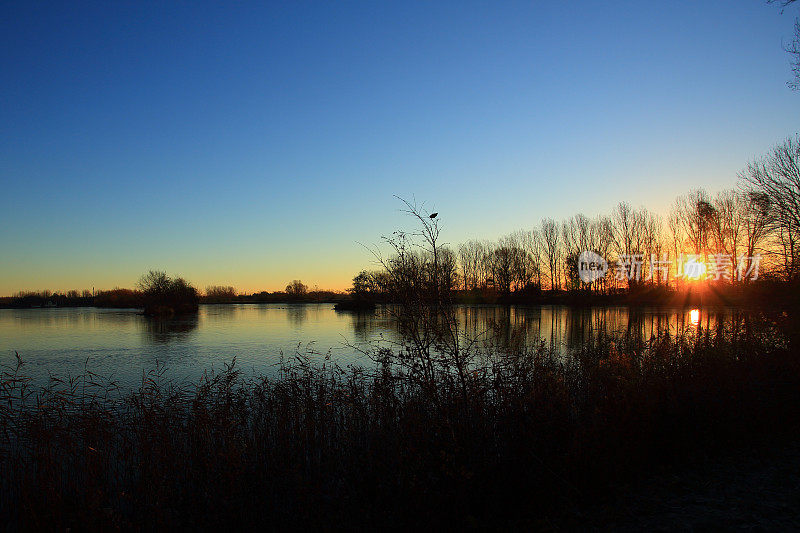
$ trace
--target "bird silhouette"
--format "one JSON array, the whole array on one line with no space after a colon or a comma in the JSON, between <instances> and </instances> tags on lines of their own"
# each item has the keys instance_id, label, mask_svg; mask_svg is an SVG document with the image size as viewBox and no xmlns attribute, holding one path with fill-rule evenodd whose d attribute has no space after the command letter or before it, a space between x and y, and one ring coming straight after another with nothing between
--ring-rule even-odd
<instances>
[{"instance_id":1,"label":"bird silhouette","mask_svg":"<svg viewBox=\"0 0 800 533\"><path fill-rule=\"evenodd\" d=\"M430 220L431 219L434 219L438 214L438 212L435 212L429 215Z\"/></svg>"}]
</instances>

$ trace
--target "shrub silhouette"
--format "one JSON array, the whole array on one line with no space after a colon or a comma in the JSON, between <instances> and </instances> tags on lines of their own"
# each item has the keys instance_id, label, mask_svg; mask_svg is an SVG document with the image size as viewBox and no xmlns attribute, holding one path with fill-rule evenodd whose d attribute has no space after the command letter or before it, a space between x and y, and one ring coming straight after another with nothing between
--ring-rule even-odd
<instances>
[{"instance_id":1,"label":"shrub silhouette","mask_svg":"<svg viewBox=\"0 0 800 533\"><path fill-rule=\"evenodd\" d=\"M143 295L144 313L149 316L169 316L180 314L195 313L198 309L199 296L196 288L182 278L170 278L165 272L152 270L140 278L138 285Z\"/></svg>"},{"instance_id":2,"label":"shrub silhouette","mask_svg":"<svg viewBox=\"0 0 800 533\"><path fill-rule=\"evenodd\" d=\"M285 291L287 295L290 300L298 300L304 297L308 292L308 287L299 280L294 280L286 286Z\"/></svg>"}]
</instances>

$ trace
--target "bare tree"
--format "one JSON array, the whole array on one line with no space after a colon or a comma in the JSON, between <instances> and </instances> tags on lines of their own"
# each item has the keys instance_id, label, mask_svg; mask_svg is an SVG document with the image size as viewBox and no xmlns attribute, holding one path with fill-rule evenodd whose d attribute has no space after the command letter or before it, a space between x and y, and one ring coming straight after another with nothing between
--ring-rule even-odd
<instances>
[{"instance_id":1,"label":"bare tree","mask_svg":"<svg viewBox=\"0 0 800 533\"><path fill-rule=\"evenodd\" d=\"M535 268L532 257L529 253L530 243L532 237L531 233L523 230L518 230L502 238L500 242L501 246L509 249L510 255L512 272L511 274L514 291L523 289L531 282L535 274Z\"/></svg>"},{"instance_id":2,"label":"bare tree","mask_svg":"<svg viewBox=\"0 0 800 533\"><path fill-rule=\"evenodd\" d=\"M591 225L591 249L595 251L608 261L613 245L613 237L614 233L612 219L606 216L598 216ZM595 290L604 290L608 288L609 281L612 277L612 274L608 273L605 277L597 280L592 284Z\"/></svg>"},{"instance_id":3,"label":"bare tree","mask_svg":"<svg viewBox=\"0 0 800 533\"><path fill-rule=\"evenodd\" d=\"M397 362L428 395L434 406L439 407L439 392L437 384L454 376L466 400L469 385L468 370L473 353L472 344L463 334L452 304L448 276L451 280L456 267L455 254L441 245L439 238L439 220L416 204L400 198L405 207L404 211L418 222L417 229L411 232L397 231L383 240L391 247L392 255L387 258L375 251L375 255L386 275L385 287L394 305L389 311L397 321L402 335L400 351L381 360L385 363Z\"/></svg>"},{"instance_id":4,"label":"bare tree","mask_svg":"<svg viewBox=\"0 0 800 533\"><path fill-rule=\"evenodd\" d=\"M513 281L514 269L514 251L508 246L500 245L494 250L492 255L493 275L495 286L502 296L507 296L510 294Z\"/></svg>"},{"instance_id":5,"label":"bare tree","mask_svg":"<svg viewBox=\"0 0 800 533\"><path fill-rule=\"evenodd\" d=\"M748 214L747 203L747 196L740 191L724 190L718 193L714 199L714 216L711 221L711 238L714 243L715 253L730 256L734 262L740 257L745 231L746 218ZM736 276L731 276L731 282L736 280Z\"/></svg>"},{"instance_id":6,"label":"bare tree","mask_svg":"<svg viewBox=\"0 0 800 533\"><path fill-rule=\"evenodd\" d=\"M750 270L754 256L762 251L762 246L767 238L770 230L770 202L766 194L751 191L742 195L744 206L742 217L745 263L744 265L737 264L737 268L742 269L746 272Z\"/></svg>"},{"instance_id":7,"label":"bare tree","mask_svg":"<svg viewBox=\"0 0 800 533\"><path fill-rule=\"evenodd\" d=\"M443 294L448 294L457 287L459 282L458 275L458 262L456 254L450 247L442 246L438 253L438 267L439 271L438 278L438 283Z\"/></svg>"},{"instance_id":8,"label":"bare tree","mask_svg":"<svg viewBox=\"0 0 800 533\"><path fill-rule=\"evenodd\" d=\"M740 175L748 190L758 196L750 196L751 201L756 200L758 209L768 209L768 227L781 256L784 276L790 279L797 279L800 275L800 137L790 138L774 147L769 154L750 163Z\"/></svg>"},{"instance_id":9,"label":"bare tree","mask_svg":"<svg viewBox=\"0 0 800 533\"><path fill-rule=\"evenodd\" d=\"M643 253L645 234L645 228L647 220L647 210L635 210L627 202L621 202L615 209L612 215L613 239L613 248L617 255L618 260L625 258L630 258ZM633 272L629 274L627 283L636 282L636 276Z\"/></svg>"},{"instance_id":10,"label":"bare tree","mask_svg":"<svg viewBox=\"0 0 800 533\"><path fill-rule=\"evenodd\" d=\"M649 255L649 259L644 263L650 269L649 276L653 283L657 284L661 284L662 280L666 282L666 277L661 269L654 269L653 261L661 261L663 250L663 226L662 219L657 214L648 212L643 210L642 215L644 218L643 224L644 238L644 249Z\"/></svg>"},{"instance_id":11,"label":"bare tree","mask_svg":"<svg viewBox=\"0 0 800 533\"><path fill-rule=\"evenodd\" d=\"M299 298L306 294L309 288L299 280L294 280L286 286L285 291L289 297L295 298Z\"/></svg>"},{"instance_id":12,"label":"bare tree","mask_svg":"<svg viewBox=\"0 0 800 533\"><path fill-rule=\"evenodd\" d=\"M637 237L637 233L640 229L638 226L638 221L634 210L627 202L620 202L614 210L612 217L614 231L613 236L615 251L619 256L626 255L630 255L636 252L635 248L635 244Z\"/></svg>"},{"instance_id":13,"label":"bare tree","mask_svg":"<svg viewBox=\"0 0 800 533\"><path fill-rule=\"evenodd\" d=\"M172 280L164 271L150 270L148 273L141 276L137 283L139 289L146 294L150 294L163 293L169 290Z\"/></svg>"},{"instance_id":14,"label":"bare tree","mask_svg":"<svg viewBox=\"0 0 800 533\"><path fill-rule=\"evenodd\" d=\"M541 223L541 229L540 234L542 242L542 247L547 260L548 272L551 291L560 286L558 267L561 255L558 225L553 219L543 219Z\"/></svg>"},{"instance_id":15,"label":"bare tree","mask_svg":"<svg viewBox=\"0 0 800 533\"><path fill-rule=\"evenodd\" d=\"M578 214L562 222L561 229L563 246L565 278L570 284L570 288L582 288L585 284L578 278L577 265L577 261L580 254L584 251L590 250L595 251L594 233L591 220L583 214Z\"/></svg>"},{"instance_id":16,"label":"bare tree","mask_svg":"<svg viewBox=\"0 0 800 533\"><path fill-rule=\"evenodd\" d=\"M462 273L463 287L465 291L474 286L475 270L476 266L473 262L469 242L465 243L458 244L458 263Z\"/></svg>"},{"instance_id":17,"label":"bare tree","mask_svg":"<svg viewBox=\"0 0 800 533\"><path fill-rule=\"evenodd\" d=\"M794 90L800 90L800 19L795 18L794 37L790 44L785 47L786 51L790 54L792 58L791 62L794 79L788 82L787 85Z\"/></svg>"},{"instance_id":18,"label":"bare tree","mask_svg":"<svg viewBox=\"0 0 800 533\"><path fill-rule=\"evenodd\" d=\"M681 228L682 232L687 238L688 244L692 246L695 254L705 256L708 252L708 243L711 231L715 222L716 212L706 191L702 189L696 189L676 199L673 209Z\"/></svg>"},{"instance_id":19,"label":"bare tree","mask_svg":"<svg viewBox=\"0 0 800 533\"><path fill-rule=\"evenodd\" d=\"M542 288L542 267L544 251L543 252L542 241L538 229L533 230L525 233L525 237L523 241L523 245L526 250L531 261L534 277L535 275L537 287Z\"/></svg>"},{"instance_id":20,"label":"bare tree","mask_svg":"<svg viewBox=\"0 0 800 533\"><path fill-rule=\"evenodd\" d=\"M787 85L794 90L800 90L800 18L795 18L794 31L793 39L789 44L785 46L785 50L790 54L792 69L794 76L793 80L787 82ZM795 0L768 0L768 3L776 3L780 4L782 13L784 8L795 2Z\"/></svg>"},{"instance_id":21,"label":"bare tree","mask_svg":"<svg viewBox=\"0 0 800 533\"><path fill-rule=\"evenodd\" d=\"M680 208L676 202L673 206L667 220L671 247L670 251L674 254L672 263L673 273L677 278L678 269L680 268L679 261L679 255L683 252L684 243L686 239L681 222L681 216L678 210Z\"/></svg>"},{"instance_id":22,"label":"bare tree","mask_svg":"<svg viewBox=\"0 0 800 533\"><path fill-rule=\"evenodd\" d=\"M479 241L471 240L464 243L460 244L458 248L458 258L461 269L464 288L466 290L474 289L480 285L481 281L481 263L484 245Z\"/></svg>"},{"instance_id":23,"label":"bare tree","mask_svg":"<svg viewBox=\"0 0 800 533\"><path fill-rule=\"evenodd\" d=\"M214 285L210 286L207 286L205 292L206 298L209 300L222 302L231 300L235 298L237 294L236 289L232 286L219 286Z\"/></svg>"}]
</instances>

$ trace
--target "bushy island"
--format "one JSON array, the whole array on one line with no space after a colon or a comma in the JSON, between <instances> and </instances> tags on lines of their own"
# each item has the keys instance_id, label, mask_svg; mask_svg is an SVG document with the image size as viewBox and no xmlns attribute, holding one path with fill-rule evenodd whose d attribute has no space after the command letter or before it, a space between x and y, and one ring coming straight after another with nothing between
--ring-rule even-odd
<instances>
[{"instance_id":1,"label":"bushy island","mask_svg":"<svg viewBox=\"0 0 800 533\"><path fill-rule=\"evenodd\" d=\"M196 313L199 308L199 297L197 289L188 282L182 278L172 278L164 272L152 270L140 278L139 285L142 295L142 303L145 315L156 317L168 317Z\"/></svg>"}]
</instances>

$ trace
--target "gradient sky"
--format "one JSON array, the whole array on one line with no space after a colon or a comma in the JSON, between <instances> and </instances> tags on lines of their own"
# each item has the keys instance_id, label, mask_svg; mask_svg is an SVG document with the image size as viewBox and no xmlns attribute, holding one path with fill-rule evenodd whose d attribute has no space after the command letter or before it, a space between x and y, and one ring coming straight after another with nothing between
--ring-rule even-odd
<instances>
[{"instance_id":1,"label":"gradient sky","mask_svg":"<svg viewBox=\"0 0 800 533\"><path fill-rule=\"evenodd\" d=\"M184 276L198 286L229 283L244 291L281 289L294 277L321 288L344 289L358 269L371 266L372 257L359 243L372 244L396 228L408 225L393 194L416 198L441 214L445 240L454 244L472 238L492 239L516 229L533 227L542 218L609 212L620 199L664 212L676 196L700 185L712 191L736 185L736 173L751 159L798 130L800 94L785 87L792 71L782 45L790 39L797 7L785 12L759 1L638 2L286 2L269 4L176 2L4 3L0 10L0 296L22 290L133 286L140 274L153 267Z\"/></svg>"}]
</instances>

